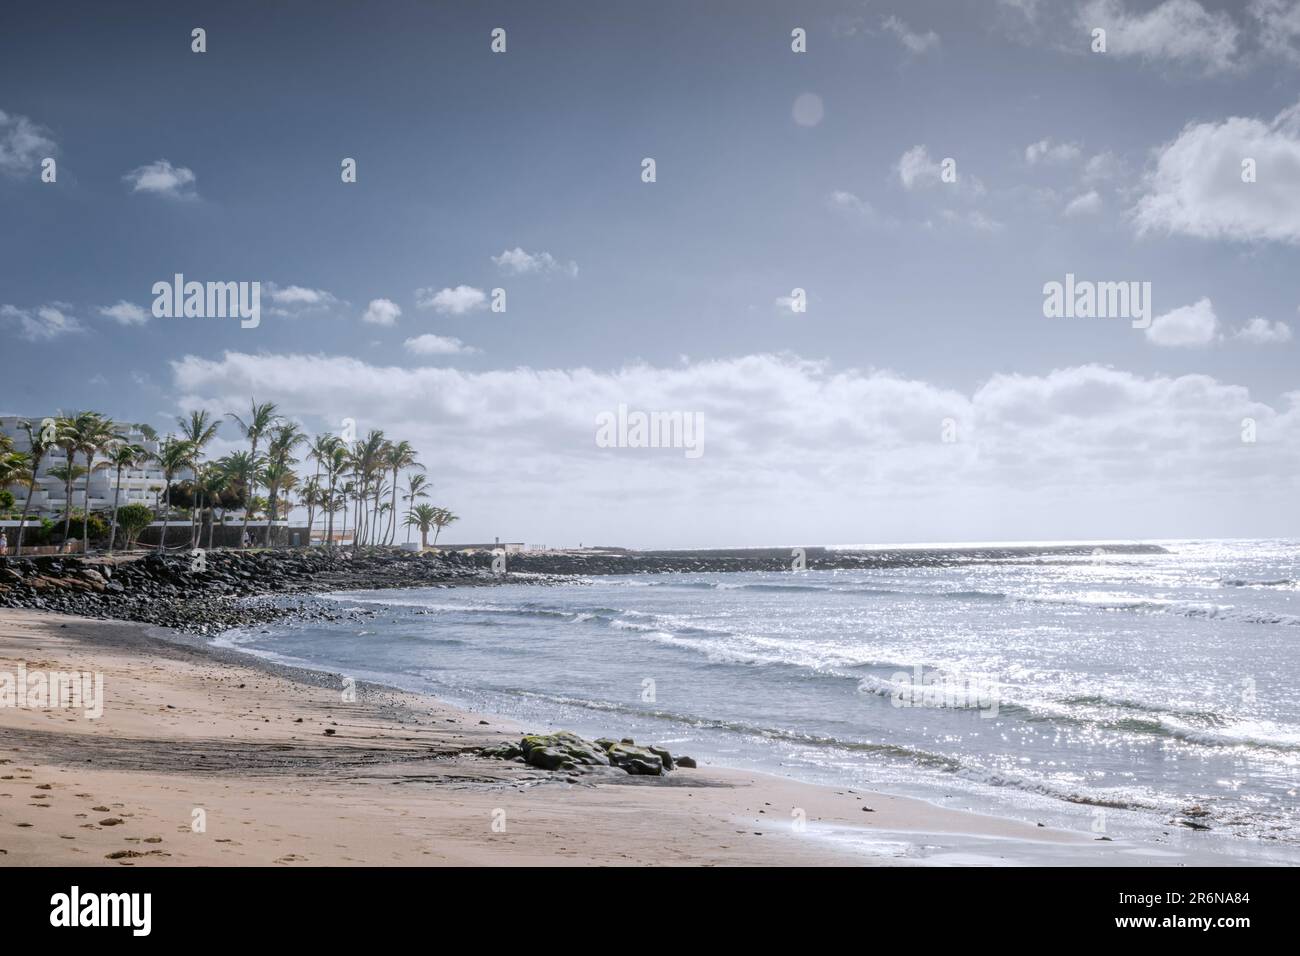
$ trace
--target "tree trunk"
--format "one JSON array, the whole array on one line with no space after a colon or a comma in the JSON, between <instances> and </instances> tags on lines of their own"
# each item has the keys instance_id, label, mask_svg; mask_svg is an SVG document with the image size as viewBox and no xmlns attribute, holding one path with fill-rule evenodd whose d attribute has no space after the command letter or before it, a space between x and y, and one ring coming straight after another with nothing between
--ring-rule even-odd
<instances>
[{"instance_id":1,"label":"tree trunk","mask_svg":"<svg viewBox=\"0 0 1300 956\"><path fill-rule=\"evenodd\" d=\"M327 496L324 506L330 510L326 510L326 544L327 548L333 548L333 532L334 481L331 479Z\"/></svg>"},{"instance_id":2,"label":"tree trunk","mask_svg":"<svg viewBox=\"0 0 1300 956\"><path fill-rule=\"evenodd\" d=\"M276 515L277 498L278 488L275 486L269 486L268 491L268 500L267 523L266 529L264 535L264 547L270 548L271 544L271 535L272 523L275 519Z\"/></svg>"},{"instance_id":3,"label":"tree trunk","mask_svg":"<svg viewBox=\"0 0 1300 956\"><path fill-rule=\"evenodd\" d=\"M67 478L65 482L65 522L63 534L65 545L67 540L70 528L71 510L71 498L73 482L73 463L74 455L69 453L68 457L67 472Z\"/></svg>"},{"instance_id":4,"label":"tree trunk","mask_svg":"<svg viewBox=\"0 0 1300 956\"><path fill-rule=\"evenodd\" d=\"M251 455L250 472L247 476L245 491L246 497L243 520L239 542L239 547L243 548L244 536L247 532L249 513L255 493L255 478L257 441L253 440L251 444Z\"/></svg>"},{"instance_id":5,"label":"tree trunk","mask_svg":"<svg viewBox=\"0 0 1300 956\"><path fill-rule=\"evenodd\" d=\"M110 556L113 552L115 540L116 522L118 511L120 495L120 488L122 467L120 464L117 468L114 499L110 529L109 550Z\"/></svg>"},{"instance_id":6,"label":"tree trunk","mask_svg":"<svg viewBox=\"0 0 1300 956\"><path fill-rule=\"evenodd\" d=\"M398 469L393 468L393 484L391 500L391 511L389 523L389 529L387 537L387 543L391 545L395 536L397 511L398 475Z\"/></svg>"},{"instance_id":7,"label":"tree trunk","mask_svg":"<svg viewBox=\"0 0 1300 956\"><path fill-rule=\"evenodd\" d=\"M28 494L26 498L22 515L16 538L15 556L21 556L22 550L22 543L26 520L30 512L32 498L37 481L37 473L42 456L33 456L32 463L31 479L28 485Z\"/></svg>"},{"instance_id":8,"label":"tree trunk","mask_svg":"<svg viewBox=\"0 0 1300 956\"><path fill-rule=\"evenodd\" d=\"M160 539L157 551L162 552L165 547L165 540L167 529L167 520L166 516L169 510L170 500L170 476L165 475L166 486L161 515Z\"/></svg>"},{"instance_id":9,"label":"tree trunk","mask_svg":"<svg viewBox=\"0 0 1300 956\"><path fill-rule=\"evenodd\" d=\"M87 466L87 472L84 484L83 521L83 554L89 553L88 522L90 508L89 501L89 487L93 473L94 452L89 450L86 454Z\"/></svg>"}]
</instances>

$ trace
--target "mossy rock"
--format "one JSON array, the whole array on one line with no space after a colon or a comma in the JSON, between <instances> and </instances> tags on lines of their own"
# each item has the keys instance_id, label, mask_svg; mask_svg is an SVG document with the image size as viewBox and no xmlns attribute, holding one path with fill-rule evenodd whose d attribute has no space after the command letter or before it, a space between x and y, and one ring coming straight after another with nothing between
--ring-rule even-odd
<instances>
[{"instance_id":1,"label":"mossy rock","mask_svg":"<svg viewBox=\"0 0 1300 956\"><path fill-rule=\"evenodd\" d=\"M574 769L576 765L568 755L554 748L534 745L527 752L527 762L533 766L548 770L569 770Z\"/></svg>"},{"instance_id":2,"label":"mossy rock","mask_svg":"<svg viewBox=\"0 0 1300 956\"><path fill-rule=\"evenodd\" d=\"M674 761L672 756L667 749L650 745L645 748L660 758L664 771L670 771L674 769Z\"/></svg>"},{"instance_id":3,"label":"mossy rock","mask_svg":"<svg viewBox=\"0 0 1300 956\"><path fill-rule=\"evenodd\" d=\"M610 763L633 775L663 775L665 770L662 758L646 748L621 743L612 747L608 752Z\"/></svg>"},{"instance_id":4,"label":"mossy rock","mask_svg":"<svg viewBox=\"0 0 1300 956\"><path fill-rule=\"evenodd\" d=\"M493 759L510 760L522 756L523 752L519 746L509 743L493 746L483 748L480 752L482 756Z\"/></svg>"},{"instance_id":5,"label":"mossy rock","mask_svg":"<svg viewBox=\"0 0 1300 956\"><path fill-rule=\"evenodd\" d=\"M533 761L532 754L535 750L551 750L563 755L571 764L591 766L609 766L609 760L602 748L569 731L560 731L552 734L539 734L527 735L521 740L520 748L530 764L537 766L542 765Z\"/></svg>"}]
</instances>

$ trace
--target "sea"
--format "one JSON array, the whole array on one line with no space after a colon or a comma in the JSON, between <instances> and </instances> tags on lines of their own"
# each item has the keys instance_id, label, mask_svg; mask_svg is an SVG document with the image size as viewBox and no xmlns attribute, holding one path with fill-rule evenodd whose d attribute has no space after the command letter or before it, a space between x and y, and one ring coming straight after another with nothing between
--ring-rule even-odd
<instances>
[{"instance_id":1,"label":"sea","mask_svg":"<svg viewBox=\"0 0 1300 956\"><path fill-rule=\"evenodd\" d=\"M1289 540L1158 541L1165 554L1112 553L1103 542L1080 554L974 558L960 548L938 564L863 570L597 576L562 585L350 591L319 598L369 615L343 621L294 623L225 632L215 642L277 661L430 694L540 730L559 728L657 743L710 764L758 770L809 782L902 794L945 806L1027 820L1198 862L1300 864L1300 542Z\"/></svg>"}]
</instances>

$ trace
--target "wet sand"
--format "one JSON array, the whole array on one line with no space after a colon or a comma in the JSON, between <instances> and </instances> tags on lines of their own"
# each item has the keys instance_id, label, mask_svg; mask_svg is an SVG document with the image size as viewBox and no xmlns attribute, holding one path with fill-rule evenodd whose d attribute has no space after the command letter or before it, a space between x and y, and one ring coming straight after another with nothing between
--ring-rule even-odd
<instances>
[{"instance_id":1,"label":"wet sand","mask_svg":"<svg viewBox=\"0 0 1300 956\"><path fill-rule=\"evenodd\" d=\"M0 672L74 670L104 675L104 715L92 721L79 710L0 708L0 865L627 865L809 865L1126 862L1120 844L872 792L813 786L761 774L706 766L675 771L666 778L567 775L479 757L469 751L518 737L522 729L496 717L463 712L433 698L359 684L355 702L344 702L337 677L282 669L153 636L144 625L89 620L28 611L0 611Z\"/></svg>"}]
</instances>

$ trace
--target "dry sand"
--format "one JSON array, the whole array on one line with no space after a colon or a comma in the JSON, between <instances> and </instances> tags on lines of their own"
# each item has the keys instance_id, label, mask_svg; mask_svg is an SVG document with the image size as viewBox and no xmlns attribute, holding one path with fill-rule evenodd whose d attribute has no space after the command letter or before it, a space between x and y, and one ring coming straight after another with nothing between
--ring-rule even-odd
<instances>
[{"instance_id":1,"label":"dry sand","mask_svg":"<svg viewBox=\"0 0 1300 956\"><path fill-rule=\"evenodd\" d=\"M925 862L942 861L945 846L954 862L996 862L1004 846L1007 858L1104 853L1086 837L876 793L811 786L760 774L711 767L677 770L665 779L632 777L595 782L474 756L466 750L516 737L521 729L495 717L464 712L428 697L364 686L355 703L344 703L339 690L151 636L142 625L96 621L25 611L0 611L0 671L73 670L104 674L104 716L92 721L79 711L0 708L0 865L556 865L818 865L923 862L918 846L930 846ZM801 809L809 826L794 825Z\"/></svg>"}]
</instances>

